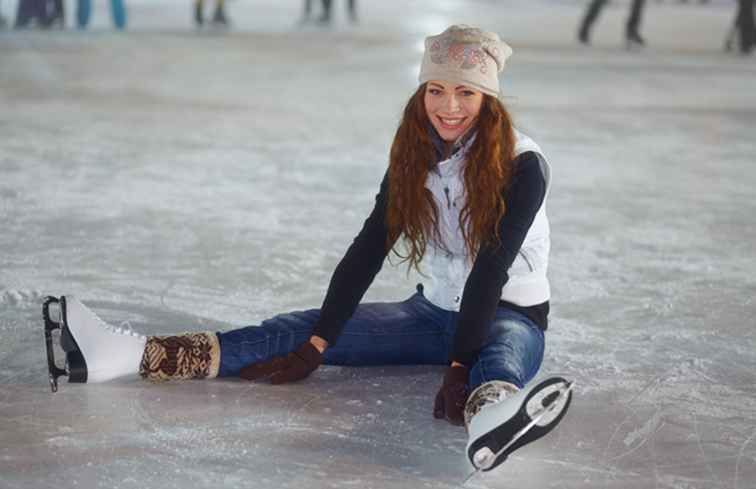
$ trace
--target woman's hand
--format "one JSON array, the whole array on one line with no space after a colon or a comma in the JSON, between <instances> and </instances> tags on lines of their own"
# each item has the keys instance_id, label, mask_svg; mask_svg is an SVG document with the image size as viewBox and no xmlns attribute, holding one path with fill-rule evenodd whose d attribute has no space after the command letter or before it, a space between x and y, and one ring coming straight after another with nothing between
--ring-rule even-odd
<instances>
[{"instance_id":1,"label":"woman's hand","mask_svg":"<svg viewBox=\"0 0 756 489\"><path fill-rule=\"evenodd\" d=\"M434 417L438 419L445 419L454 425L464 425L464 410L466 401L469 394L468 381L469 369L461 363L453 362L446 372L443 381L442 385L436 396L434 406Z\"/></svg>"},{"instance_id":2,"label":"woman's hand","mask_svg":"<svg viewBox=\"0 0 756 489\"><path fill-rule=\"evenodd\" d=\"M312 335L310 341L303 343L294 351L285 356L276 357L268 361L252 364L242 368L239 374L241 378L248 380L257 380L269 377L272 384L276 385L300 380L305 378L321 365L323 357L322 353L328 344L324 339Z\"/></svg>"}]
</instances>

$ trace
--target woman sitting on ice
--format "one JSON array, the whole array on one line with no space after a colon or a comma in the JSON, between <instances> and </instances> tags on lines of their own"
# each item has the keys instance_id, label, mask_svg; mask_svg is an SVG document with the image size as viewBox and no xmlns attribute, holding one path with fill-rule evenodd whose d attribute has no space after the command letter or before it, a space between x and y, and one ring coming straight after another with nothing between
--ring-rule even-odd
<instances>
[{"instance_id":1,"label":"woman sitting on ice","mask_svg":"<svg viewBox=\"0 0 756 489\"><path fill-rule=\"evenodd\" d=\"M512 51L496 34L465 26L454 26L426 40L418 87L408 101L390 151L389 164L370 215L334 272L322 308L282 314L252 326L219 333L211 332L162 337L118 334L72 297L49 300L46 306L49 327L62 324L70 381L97 382L137 373L146 379L161 380L223 377L268 378L275 384L298 381L312 374L321 364L361 365L435 364L448 366L433 405L434 416L456 425L467 424L473 440L491 427L502 425L533 395L524 387L537 374L543 358L550 292L546 274L550 241L545 206L550 180L549 166L537 144L514 128L509 114L499 99L499 75ZM406 301L394 303L359 303L391 251L428 277ZM508 399L517 400L503 418L474 424ZM568 384L561 381L562 393L547 398L538 409L550 406L557 397L566 408ZM507 426L508 440L528 422L525 416ZM50 319L50 307L63 313L57 322ZM489 458L475 466L491 467L490 452ZM532 440L549 430L534 430Z\"/></svg>"}]
</instances>

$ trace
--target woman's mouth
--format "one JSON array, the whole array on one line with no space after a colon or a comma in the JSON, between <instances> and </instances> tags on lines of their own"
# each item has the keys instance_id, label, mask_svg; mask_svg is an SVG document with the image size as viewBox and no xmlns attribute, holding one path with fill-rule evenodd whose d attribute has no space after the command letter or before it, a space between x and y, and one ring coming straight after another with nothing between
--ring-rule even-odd
<instances>
[{"instance_id":1,"label":"woman's mouth","mask_svg":"<svg viewBox=\"0 0 756 489\"><path fill-rule=\"evenodd\" d=\"M438 116L438 119L442 128L449 130L454 130L462 127L466 117L456 118L446 118Z\"/></svg>"}]
</instances>

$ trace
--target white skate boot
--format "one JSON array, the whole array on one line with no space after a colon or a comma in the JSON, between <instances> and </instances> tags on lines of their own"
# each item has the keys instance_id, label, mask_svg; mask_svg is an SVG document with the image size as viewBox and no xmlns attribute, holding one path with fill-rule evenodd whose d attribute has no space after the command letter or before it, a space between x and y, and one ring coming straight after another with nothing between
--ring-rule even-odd
<instances>
[{"instance_id":1,"label":"white skate boot","mask_svg":"<svg viewBox=\"0 0 756 489\"><path fill-rule=\"evenodd\" d=\"M545 435L555 427L565 415L571 401L573 384L560 377L553 377L521 390L511 384L499 381L486 382L477 388L469 397L465 407L465 422L468 429L469 439L467 449L468 458L476 471L488 471L499 465L516 449Z\"/></svg>"},{"instance_id":2,"label":"white skate boot","mask_svg":"<svg viewBox=\"0 0 756 489\"><path fill-rule=\"evenodd\" d=\"M62 375L67 375L70 382L102 382L128 375L136 375L139 371L147 337L112 326L102 320L73 296L63 296L59 298L48 297L43 305L50 385L53 392L57 391L57 379ZM53 335L58 328L60 332L60 345L66 355L65 367L61 368L55 365Z\"/></svg>"}]
</instances>

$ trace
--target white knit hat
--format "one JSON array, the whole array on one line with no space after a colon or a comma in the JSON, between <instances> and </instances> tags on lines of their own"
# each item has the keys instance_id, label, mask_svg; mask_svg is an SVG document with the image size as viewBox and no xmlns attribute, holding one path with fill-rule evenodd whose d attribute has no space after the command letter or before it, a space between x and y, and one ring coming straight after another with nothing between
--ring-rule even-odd
<instances>
[{"instance_id":1,"label":"white knit hat","mask_svg":"<svg viewBox=\"0 0 756 489\"><path fill-rule=\"evenodd\" d=\"M439 35L427 37L425 41L425 51L419 75L419 82L424 83L431 80L440 80L467 85L489 95L498 96L500 91L498 77L498 73L504 69L505 63L514 51L499 38L498 34L465 25L452 25Z\"/></svg>"}]
</instances>

